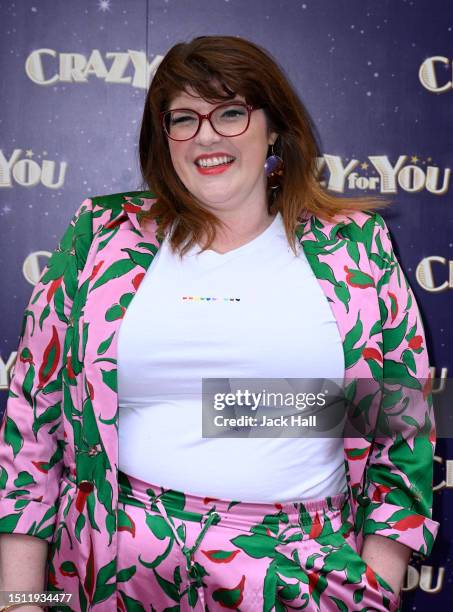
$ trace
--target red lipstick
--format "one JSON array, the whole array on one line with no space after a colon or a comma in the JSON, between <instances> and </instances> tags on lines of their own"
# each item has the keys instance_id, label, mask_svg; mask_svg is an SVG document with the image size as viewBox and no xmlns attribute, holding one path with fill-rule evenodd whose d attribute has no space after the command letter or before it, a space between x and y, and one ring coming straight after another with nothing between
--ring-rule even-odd
<instances>
[{"instance_id":1,"label":"red lipstick","mask_svg":"<svg viewBox=\"0 0 453 612\"><path fill-rule=\"evenodd\" d=\"M235 160L235 157L223 152L214 152L212 153L199 155L194 161L195 164L199 173L203 175L210 175L219 174L225 172L232 164ZM212 159L215 158L228 158L228 162L219 164L214 166L201 166L196 163L199 160Z\"/></svg>"}]
</instances>

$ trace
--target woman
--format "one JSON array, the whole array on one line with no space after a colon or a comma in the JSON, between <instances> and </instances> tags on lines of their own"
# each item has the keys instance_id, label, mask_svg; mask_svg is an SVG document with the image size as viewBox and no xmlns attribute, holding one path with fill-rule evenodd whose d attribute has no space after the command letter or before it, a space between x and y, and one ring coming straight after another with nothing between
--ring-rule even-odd
<instances>
[{"instance_id":1,"label":"woman","mask_svg":"<svg viewBox=\"0 0 453 612\"><path fill-rule=\"evenodd\" d=\"M398 610L401 586L411 549L429 556L439 524L431 519L434 430L424 332L414 297L397 261L384 220L371 210L376 202L335 198L320 188L315 165L317 149L307 112L280 68L262 48L238 37L208 36L174 46L160 64L147 96L140 139L143 180L152 190L88 198L82 203L34 290L25 314L16 366L0 440L0 535L1 589L31 589L71 594L71 601L56 606L62 610L216 610L229 609L252 610ZM397 378L398 387L386 404L402 402L411 416L398 431L340 439L299 437L202 438L200 427L201 378L340 379L349 399L362 408L369 398L369 381L381 385L384 375ZM48 567L43 570L49 542Z\"/></svg>"}]
</instances>

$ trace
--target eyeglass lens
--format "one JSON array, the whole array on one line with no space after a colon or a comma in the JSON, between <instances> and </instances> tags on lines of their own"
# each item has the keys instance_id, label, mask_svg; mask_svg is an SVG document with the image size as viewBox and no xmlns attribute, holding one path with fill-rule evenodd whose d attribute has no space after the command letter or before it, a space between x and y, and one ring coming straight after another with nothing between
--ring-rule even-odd
<instances>
[{"instance_id":1,"label":"eyeglass lens","mask_svg":"<svg viewBox=\"0 0 453 612\"><path fill-rule=\"evenodd\" d=\"M227 106L223 106L216 109L211 116L211 121L215 130L220 134L226 136L231 136L238 135L246 129L248 121L248 110L246 106L238 104L232 104ZM182 140L188 139L194 136L198 129L199 123L199 118L197 114L189 110L182 109L178 110L168 111L165 115L165 124L166 130L170 137L175 139Z\"/></svg>"}]
</instances>

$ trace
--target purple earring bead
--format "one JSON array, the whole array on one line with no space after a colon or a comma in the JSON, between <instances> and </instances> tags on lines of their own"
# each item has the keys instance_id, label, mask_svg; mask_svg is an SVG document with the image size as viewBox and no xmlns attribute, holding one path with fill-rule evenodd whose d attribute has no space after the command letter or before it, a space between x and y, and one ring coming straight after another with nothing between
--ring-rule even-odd
<instances>
[{"instance_id":1,"label":"purple earring bead","mask_svg":"<svg viewBox=\"0 0 453 612\"><path fill-rule=\"evenodd\" d=\"M274 172L280 168L283 162L283 161L279 156L275 155L272 155L267 158L265 163L264 166L266 173L267 176L271 175Z\"/></svg>"}]
</instances>

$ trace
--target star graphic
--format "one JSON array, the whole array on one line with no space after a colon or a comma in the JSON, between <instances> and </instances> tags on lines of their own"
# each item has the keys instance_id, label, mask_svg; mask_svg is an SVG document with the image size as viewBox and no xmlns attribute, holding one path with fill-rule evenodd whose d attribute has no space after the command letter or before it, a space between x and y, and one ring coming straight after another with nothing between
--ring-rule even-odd
<instances>
[{"instance_id":1,"label":"star graphic","mask_svg":"<svg viewBox=\"0 0 453 612\"><path fill-rule=\"evenodd\" d=\"M33 152L30 148L29 150L26 150L26 157L31 157L33 156Z\"/></svg>"},{"instance_id":2,"label":"star graphic","mask_svg":"<svg viewBox=\"0 0 453 612\"><path fill-rule=\"evenodd\" d=\"M99 0L99 10L103 12L110 10L110 0Z\"/></svg>"},{"instance_id":3,"label":"star graphic","mask_svg":"<svg viewBox=\"0 0 453 612\"><path fill-rule=\"evenodd\" d=\"M365 170L367 170L369 166L370 165L366 162L362 163L361 164L361 168Z\"/></svg>"},{"instance_id":4,"label":"star graphic","mask_svg":"<svg viewBox=\"0 0 453 612\"><path fill-rule=\"evenodd\" d=\"M415 155L411 157L411 162L413 163L417 163L419 160L419 158Z\"/></svg>"}]
</instances>

